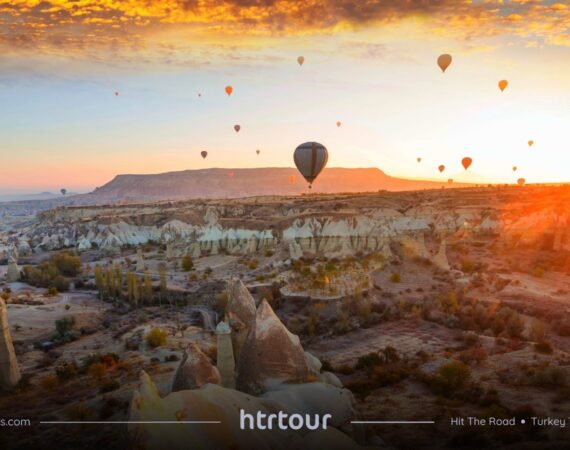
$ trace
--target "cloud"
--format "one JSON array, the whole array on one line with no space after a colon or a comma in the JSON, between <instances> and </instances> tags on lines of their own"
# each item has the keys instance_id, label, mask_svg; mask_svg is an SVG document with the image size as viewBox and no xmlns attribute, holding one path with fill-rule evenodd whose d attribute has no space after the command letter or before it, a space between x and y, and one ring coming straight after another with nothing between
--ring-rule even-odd
<instances>
[{"instance_id":1,"label":"cloud","mask_svg":"<svg viewBox=\"0 0 570 450\"><path fill-rule=\"evenodd\" d=\"M243 35L263 39L302 35L328 34L343 30L355 30L376 26L389 26L408 19L417 19L427 32L468 40L480 37L508 34L524 38L540 45L569 45L570 9L566 3L534 0L484 0L477 2L466 0L182 0L48 0L0 0L0 44L6 52L63 53L83 53L106 52L112 55L124 51L153 53L160 51L159 44L162 35L175 32L182 33L187 40L215 38L240 39ZM363 47L361 51L382 54L382 47Z\"/></svg>"}]
</instances>

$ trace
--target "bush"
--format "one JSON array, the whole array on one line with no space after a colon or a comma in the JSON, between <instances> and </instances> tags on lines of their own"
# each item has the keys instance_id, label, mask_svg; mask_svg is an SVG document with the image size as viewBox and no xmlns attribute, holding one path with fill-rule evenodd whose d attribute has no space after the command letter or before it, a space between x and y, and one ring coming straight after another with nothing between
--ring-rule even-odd
<instances>
[{"instance_id":1,"label":"bush","mask_svg":"<svg viewBox=\"0 0 570 450\"><path fill-rule=\"evenodd\" d=\"M62 337L72 329L75 323L75 318L72 316L67 316L62 318L55 321L55 325L57 333Z\"/></svg>"},{"instance_id":2,"label":"bush","mask_svg":"<svg viewBox=\"0 0 570 450\"><path fill-rule=\"evenodd\" d=\"M50 391L54 389L58 384L58 377L54 375L47 375L40 380L40 385L41 383L42 388Z\"/></svg>"},{"instance_id":3,"label":"bush","mask_svg":"<svg viewBox=\"0 0 570 450\"><path fill-rule=\"evenodd\" d=\"M563 388L567 386L567 373L563 368L559 367L554 367L548 366L541 369L536 370L531 377L531 384L538 387L554 389L558 389Z\"/></svg>"},{"instance_id":4,"label":"bush","mask_svg":"<svg viewBox=\"0 0 570 450\"><path fill-rule=\"evenodd\" d=\"M188 256L184 256L182 260L182 269L187 272L193 270L194 266L192 258L190 255L186 255Z\"/></svg>"},{"instance_id":5,"label":"bush","mask_svg":"<svg viewBox=\"0 0 570 450\"><path fill-rule=\"evenodd\" d=\"M153 328L145 337L145 341L149 347L154 348L160 347L165 345L167 341L167 332L159 328Z\"/></svg>"},{"instance_id":6,"label":"bush","mask_svg":"<svg viewBox=\"0 0 570 450\"><path fill-rule=\"evenodd\" d=\"M64 363L56 368L56 374L59 379L60 380L65 381L63 380L68 380L74 378L77 374L77 369L75 365L75 364L68 362L64 362Z\"/></svg>"},{"instance_id":7,"label":"bush","mask_svg":"<svg viewBox=\"0 0 570 450\"><path fill-rule=\"evenodd\" d=\"M545 341L541 341L541 342L535 344L534 348L536 352L544 354L551 354L553 351L552 347L549 343Z\"/></svg>"},{"instance_id":8,"label":"bush","mask_svg":"<svg viewBox=\"0 0 570 450\"><path fill-rule=\"evenodd\" d=\"M89 366L89 367L87 371L88 375L98 380L100 380L104 378L107 372L107 367L102 363L94 363Z\"/></svg>"},{"instance_id":9,"label":"bush","mask_svg":"<svg viewBox=\"0 0 570 450\"><path fill-rule=\"evenodd\" d=\"M533 276L539 278L543 278L545 273L544 269L542 267L538 266L534 269L533 274Z\"/></svg>"},{"instance_id":10,"label":"bush","mask_svg":"<svg viewBox=\"0 0 570 450\"><path fill-rule=\"evenodd\" d=\"M464 387L469 380L471 375L471 372L468 366L458 361L454 361L441 366L437 374L432 381L432 387L436 393L443 395L449 395L454 393Z\"/></svg>"},{"instance_id":11,"label":"bush","mask_svg":"<svg viewBox=\"0 0 570 450\"><path fill-rule=\"evenodd\" d=\"M401 281L401 277L400 273L396 272L393 272L390 277L390 281L394 283L400 283Z\"/></svg>"}]
</instances>

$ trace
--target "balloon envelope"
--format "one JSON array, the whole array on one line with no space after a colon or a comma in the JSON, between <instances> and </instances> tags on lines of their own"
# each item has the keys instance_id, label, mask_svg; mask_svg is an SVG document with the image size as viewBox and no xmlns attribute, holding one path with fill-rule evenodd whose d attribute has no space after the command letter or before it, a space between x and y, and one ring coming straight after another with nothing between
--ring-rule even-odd
<instances>
[{"instance_id":1,"label":"balloon envelope","mask_svg":"<svg viewBox=\"0 0 570 450\"><path fill-rule=\"evenodd\" d=\"M65 188L62 188L60 191L62 195L66 195L67 191Z\"/></svg>"},{"instance_id":2,"label":"balloon envelope","mask_svg":"<svg viewBox=\"0 0 570 450\"><path fill-rule=\"evenodd\" d=\"M115 94L115 96L119 96L120 93L117 91L113 94Z\"/></svg>"},{"instance_id":3,"label":"balloon envelope","mask_svg":"<svg viewBox=\"0 0 570 450\"><path fill-rule=\"evenodd\" d=\"M512 172L516 172L518 168L516 167L518 166L513 166L512 170L514 171Z\"/></svg>"},{"instance_id":4,"label":"balloon envelope","mask_svg":"<svg viewBox=\"0 0 570 450\"><path fill-rule=\"evenodd\" d=\"M523 186L524 185L526 181L525 178L519 178L517 181L517 182L519 186Z\"/></svg>"},{"instance_id":5,"label":"balloon envelope","mask_svg":"<svg viewBox=\"0 0 570 450\"><path fill-rule=\"evenodd\" d=\"M419 158L418 156L417 161L419 164L422 160L422 158L420 157Z\"/></svg>"},{"instance_id":6,"label":"balloon envelope","mask_svg":"<svg viewBox=\"0 0 570 450\"><path fill-rule=\"evenodd\" d=\"M233 91L233 87L231 86L226 86L225 89L225 91L229 97L231 95Z\"/></svg>"},{"instance_id":7,"label":"balloon envelope","mask_svg":"<svg viewBox=\"0 0 570 450\"><path fill-rule=\"evenodd\" d=\"M504 91L508 84L508 81L506 80L503 80L499 81L498 85L501 91Z\"/></svg>"},{"instance_id":8,"label":"balloon envelope","mask_svg":"<svg viewBox=\"0 0 570 450\"><path fill-rule=\"evenodd\" d=\"M234 172L232 171L228 171L227 174L228 177L232 177L234 176Z\"/></svg>"},{"instance_id":9,"label":"balloon envelope","mask_svg":"<svg viewBox=\"0 0 570 450\"><path fill-rule=\"evenodd\" d=\"M437 63L442 71L443 72L445 72L447 68L448 68L452 61L452 56L448 54L443 54L438 57Z\"/></svg>"},{"instance_id":10,"label":"balloon envelope","mask_svg":"<svg viewBox=\"0 0 570 450\"><path fill-rule=\"evenodd\" d=\"M260 150L256 150L256 154L260 155L258 154L260 154Z\"/></svg>"},{"instance_id":11,"label":"balloon envelope","mask_svg":"<svg viewBox=\"0 0 570 450\"><path fill-rule=\"evenodd\" d=\"M201 155L204 159L206 158L208 154L207 151L203 151L202 150Z\"/></svg>"},{"instance_id":12,"label":"balloon envelope","mask_svg":"<svg viewBox=\"0 0 570 450\"><path fill-rule=\"evenodd\" d=\"M300 56L297 58L298 64L302 66L304 62L305 58L302 56Z\"/></svg>"},{"instance_id":13,"label":"balloon envelope","mask_svg":"<svg viewBox=\"0 0 570 450\"><path fill-rule=\"evenodd\" d=\"M314 181L324 168L326 166L328 159L328 151L322 144L315 142L306 142L297 147L294 153L294 161L296 166L299 171L310 185Z\"/></svg>"},{"instance_id":14,"label":"balloon envelope","mask_svg":"<svg viewBox=\"0 0 570 450\"><path fill-rule=\"evenodd\" d=\"M237 132L239 132L241 128L240 125L234 125L234 130Z\"/></svg>"},{"instance_id":15,"label":"balloon envelope","mask_svg":"<svg viewBox=\"0 0 570 450\"><path fill-rule=\"evenodd\" d=\"M532 146L534 143L534 141L533 140L529 140L528 142L528 146Z\"/></svg>"},{"instance_id":16,"label":"balloon envelope","mask_svg":"<svg viewBox=\"0 0 570 450\"><path fill-rule=\"evenodd\" d=\"M337 127L340 127L341 126L341 122L339 121L336 122Z\"/></svg>"},{"instance_id":17,"label":"balloon envelope","mask_svg":"<svg viewBox=\"0 0 570 450\"><path fill-rule=\"evenodd\" d=\"M462 159L462 164L466 171L471 165L472 163L472 158L468 157L466 157Z\"/></svg>"},{"instance_id":18,"label":"balloon envelope","mask_svg":"<svg viewBox=\"0 0 570 450\"><path fill-rule=\"evenodd\" d=\"M445 166L444 165L440 165L438 168L439 171L442 172L445 170Z\"/></svg>"}]
</instances>

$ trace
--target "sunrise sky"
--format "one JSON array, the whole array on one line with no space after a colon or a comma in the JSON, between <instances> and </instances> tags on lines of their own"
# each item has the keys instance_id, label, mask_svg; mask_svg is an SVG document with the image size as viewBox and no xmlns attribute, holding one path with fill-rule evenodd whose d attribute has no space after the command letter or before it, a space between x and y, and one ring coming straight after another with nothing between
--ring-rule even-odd
<instances>
[{"instance_id":1,"label":"sunrise sky","mask_svg":"<svg viewBox=\"0 0 570 450\"><path fill-rule=\"evenodd\" d=\"M329 166L376 167L398 177L471 181L512 182L523 176L530 182L570 182L570 6L567 1L507 0L456 1L444 0L145 0L7 0L0 2L0 193L31 192L64 188L83 192L105 183L119 173L149 173L210 167L293 166L292 154L296 146L308 140L322 142L330 152ZM453 64L443 74L435 62L441 53L453 54ZM475 159L467 174L459 163L464 155ZM503 78L510 82L502 93L496 83ZM235 93L229 98L224 92L225 85L232 85ZM436 169L442 163L448 168L442 176ZM306 57L302 68L296 63L299 55ZM203 149L210 154L205 161L199 155ZM239 135L232 127L241 124Z\"/></svg>"}]
</instances>

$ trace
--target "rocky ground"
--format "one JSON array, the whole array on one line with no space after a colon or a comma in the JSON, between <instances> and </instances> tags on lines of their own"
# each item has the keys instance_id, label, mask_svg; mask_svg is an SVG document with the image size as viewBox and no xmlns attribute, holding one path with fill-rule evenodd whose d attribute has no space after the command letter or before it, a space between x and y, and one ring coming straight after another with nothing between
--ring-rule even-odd
<instances>
[{"instance_id":1,"label":"rocky ground","mask_svg":"<svg viewBox=\"0 0 570 450\"><path fill-rule=\"evenodd\" d=\"M495 187L398 193L262 198L151 204L142 206L78 207L57 209L0 231L0 261L17 252L19 267L39 267L64 250L79 254L81 267L65 293L48 292L48 284L33 287L29 278L0 285L6 302L9 327L23 380L14 392L0 396L0 417L30 417L36 424L41 420L126 420L132 415L133 392L151 386L139 377L143 369L164 398L185 352L193 342L215 367L217 358L215 326L227 311L233 295L226 282L236 276L242 279L258 306L265 297L281 322L300 338L300 346L321 360L323 368L354 394L357 417L369 420L436 420L436 425L423 425L410 431L399 426L368 426L357 436L343 428L342 433L365 445L403 449L455 447L518 448L562 448L569 443L568 429L536 428L485 431L449 428L449 417L465 414L527 417L532 415L570 417L570 320L570 216L568 187ZM25 430L11 429L0 434L2 448L29 448L49 438L73 449L79 432L85 447L125 448L130 437L126 425L76 425L72 434L68 429L38 425ZM55 322L73 316L72 327L57 337ZM271 389L257 380L243 376L244 389ZM155 348L146 337L157 328L166 334ZM7 265L0 266L0 278L7 273ZM131 281L139 280L133 296Z\"/></svg>"}]
</instances>

